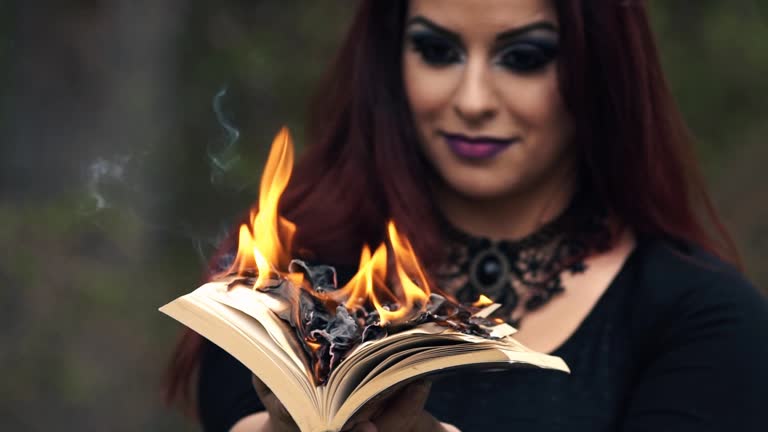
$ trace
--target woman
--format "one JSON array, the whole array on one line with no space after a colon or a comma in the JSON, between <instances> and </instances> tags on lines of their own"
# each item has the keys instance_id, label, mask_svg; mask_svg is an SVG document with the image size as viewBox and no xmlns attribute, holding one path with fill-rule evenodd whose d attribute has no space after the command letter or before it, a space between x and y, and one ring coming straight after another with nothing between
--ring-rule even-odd
<instances>
[{"instance_id":1,"label":"woman","mask_svg":"<svg viewBox=\"0 0 768 432\"><path fill-rule=\"evenodd\" d=\"M664 81L643 2L627 0L371 0L363 1L318 97L308 136L315 140L308 148L281 203L284 215L298 224L297 248L340 266L355 264L362 244L380 243L386 219L394 218L443 289L467 301L483 293L503 304L502 317L521 328L515 338L534 349L563 357L573 371L568 375L535 370L488 374L462 374L429 384L417 383L367 410L348 426L357 430L404 431L454 430L452 424L464 431L644 430L765 430L767 426L768 376L762 366L768 362L768 309L765 298L736 271L737 256L709 201L694 163L689 135ZM191 333L182 340L172 366L172 396L185 389L197 361L202 358L198 391L201 420L207 430L293 430L290 418L260 382L252 389L249 372L225 353Z\"/></svg>"}]
</instances>

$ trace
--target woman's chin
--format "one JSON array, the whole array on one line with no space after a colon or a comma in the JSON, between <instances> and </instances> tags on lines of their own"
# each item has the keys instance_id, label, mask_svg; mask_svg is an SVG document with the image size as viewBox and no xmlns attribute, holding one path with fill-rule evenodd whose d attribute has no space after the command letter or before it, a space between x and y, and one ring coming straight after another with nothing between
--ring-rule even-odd
<instances>
[{"instance_id":1,"label":"woman's chin","mask_svg":"<svg viewBox=\"0 0 768 432\"><path fill-rule=\"evenodd\" d=\"M447 182L447 193L456 195L464 200L479 201L493 201L514 195L517 188L512 185L505 184L505 185L496 184L492 182L482 181L469 182L465 180L461 182Z\"/></svg>"}]
</instances>

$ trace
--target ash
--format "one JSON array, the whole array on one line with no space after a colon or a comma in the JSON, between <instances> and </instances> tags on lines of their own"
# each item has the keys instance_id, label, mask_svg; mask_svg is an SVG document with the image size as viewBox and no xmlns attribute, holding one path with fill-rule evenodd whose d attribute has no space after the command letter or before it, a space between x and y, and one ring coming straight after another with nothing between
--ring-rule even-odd
<instances>
[{"instance_id":1,"label":"ash","mask_svg":"<svg viewBox=\"0 0 768 432\"><path fill-rule=\"evenodd\" d=\"M334 267L325 265L310 265L300 260L292 260L289 267L290 273L303 273L305 286L298 286L280 275L268 285L258 288L291 306L276 314L283 320L290 324L297 336L312 367L315 385L324 385L332 371L344 360L349 353L362 343L377 340L430 322L463 333L493 339L488 328L497 324L487 319L473 316L477 311L443 295L432 293L426 305L417 305L411 315L398 323L382 324L378 313L370 302L354 309L349 309L329 294L339 289ZM246 283L254 284L253 274L247 274L229 284ZM385 305L395 311L397 304Z\"/></svg>"}]
</instances>

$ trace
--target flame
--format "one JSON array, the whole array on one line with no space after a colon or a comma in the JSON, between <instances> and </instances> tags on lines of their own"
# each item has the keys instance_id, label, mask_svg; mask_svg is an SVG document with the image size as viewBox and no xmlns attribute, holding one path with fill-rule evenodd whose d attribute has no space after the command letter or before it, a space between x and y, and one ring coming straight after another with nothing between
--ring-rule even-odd
<instances>
[{"instance_id":1,"label":"flame","mask_svg":"<svg viewBox=\"0 0 768 432\"><path fill-rule=\"evenodd\" d=\"M257 278L252 288L257 289L268 286L270 279L281 277L307 290L316 297L345 305L350 311L372 305L378 313L381 325L397 322L414 316L426 307L431 291L427 278L409 240L400 234L392 220L387 225L387 239L373 251L366 244L362 249L357 273L341 289L328 293L318 293L311 290L306 283L302 274L285 272L290 261L291 243L296 230L296 225L277 214L279 200L289 181L294 157L293 145L288 129L282 128L274 140L260 184L258 210L251 213L249 222L240 226L237 256L228 273L236 273L240 275L252 275L255 269Z\"/></svg>"},{"instance_id":2,"label":"flame","mask_svg":"<svg viewBox=\"0 0 768 432\"><path fill-rule=\"evenodd\" d=\"M386 243L382 243L372 255L368 245L363 247L357 272L344 287L335 293L336 298L345 299L344 304L349 310L364 306L369 300L379 315L381 325L403 320L414 315L426 306L431 290L426 276L409 241L399 234L394 223L390 221L388 225L388 239L392 249L395 277L387 278L388 264L388 252ZM388 284L399 288L399 292L394 292L387 288Z\"/></svg>"},{"instance_id":3,"label":"flame","mask_svg":"<svg viewBox=\"0 0 768 432\"><path fill-rule=\"evenodd\" d=\"M279 200L290 178L294 156L294 149L290 133L286 128L282 128L273 142L261 180L258 211L251 211L249 223L240 226L237 256L228 273L236 272L242 274L255 269L258 276L254 287L264 286L267 280L280 268L285 268L290 260L291 243L296 230L295 224L278 215Z\"/></svg>"},{"instance_id":4,"label":"flame","mask_svg":"<svg viewBox=\"0 0 768 432\"><path fill-rule=\"evenodd\" d=\"M320 343L307 339L305 341L312 351L316 351L320 349L322 346Z\"/></svg>"},{"instance_id":5,"label":"flame","mask_svg":"<svg viewBox=\"0 0 768 432\"><path fill-rule=\"evenodd\" d=\"M396 311L387 311L382 309L376 304L377 298L374 292L369 294L374 302L383 322L395 321L403 318L412 311L422 309L426 304L429 298L430 290L427 279L411 245L407 238L400 236L396 229L395 225L391 220L388 224L388 237L393 250L397 280L402 291L403 301Z\"/></svg>"},{"instance_id":6,"label":"flame","mask_svg":"<svg viewBox=\"0 0 768 432\"><path fill-rule=\"evenodd\" d=\"M472 306L477 307L484 307L492 305L495 302L486 296L481 294L478 299Z\"/></svg>"}]
</instances>

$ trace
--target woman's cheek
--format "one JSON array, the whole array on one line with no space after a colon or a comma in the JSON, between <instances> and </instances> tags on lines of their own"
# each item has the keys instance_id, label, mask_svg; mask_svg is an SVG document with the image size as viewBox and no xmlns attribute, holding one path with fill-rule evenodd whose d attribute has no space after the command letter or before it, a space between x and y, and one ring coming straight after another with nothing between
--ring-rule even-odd
<instances>
[{"instance_id":1,"label":"woman's cheek","mask_svg":"<svg viewBox=\"0 0 768 432\"><path fill-rule=\"evenodd\" d=\"M445 110L450 108L450 97L455 83L457 71L450 68L443 70L434 70L420 63L418 59L406 61L404 74L406 90L410 106L415 116L417 121L430 120L437 120Z\"/></svg>"},{"instance_id":2,"label":"woman's cheek","mask_svg":"<svg viewBox=\"0 0 768 432\"><path fill-rule=\"evenodd\" d=\"M552 126L558 117L559 106L556 77L547 75L535 77L518 76L506 73L505 76L499 77L499 87L503 94L504 103L507 113L520 128L527 128L545 126Z\"/></svg>"}]
</instances>

